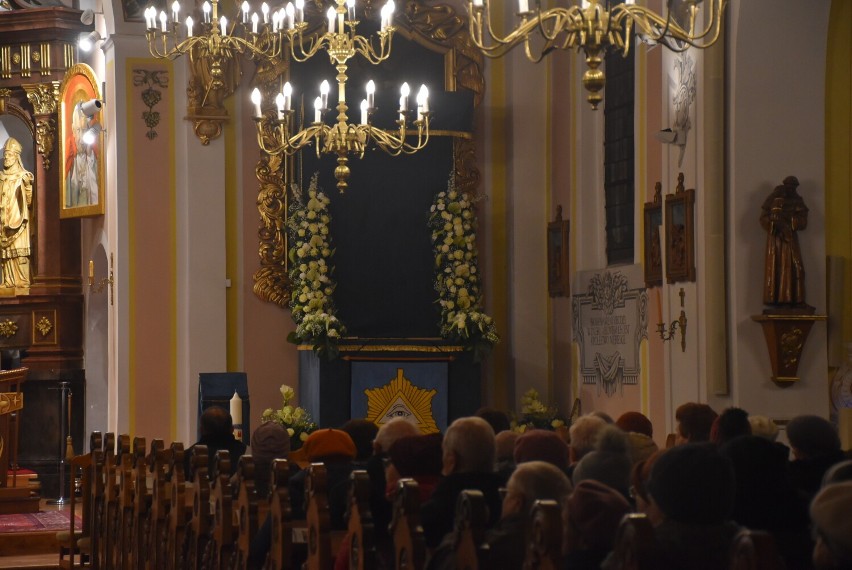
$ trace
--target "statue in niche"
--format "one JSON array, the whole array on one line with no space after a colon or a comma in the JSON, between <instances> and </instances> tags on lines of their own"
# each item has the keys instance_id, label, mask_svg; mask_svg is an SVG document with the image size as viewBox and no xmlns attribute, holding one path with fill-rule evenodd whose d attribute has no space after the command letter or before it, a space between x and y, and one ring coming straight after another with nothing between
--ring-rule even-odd
<instances>
[{"instance_id":1,"label":"statue in niche","mask_svg":"<svg viewBox=\"0 0 852 570\"><path fill-rule=\"evenodd\" d=\"M805 273L797 232L806 228L809 211L797 190L799 182L795 176L786 177L782 184L776 187L763 204L760 220L761 226L768 232L765 257L765 271L763 300L765 305L805 309Z\"/></svg>"},{"instance_id":2,"label":"statue in niche","mask_svg":"<svg viewBox=\"0 0 852 570\"><path fill-rule=\"evenodd\" d=\"M3 287L25 289L30 285L30 239L29 228L30 210L32 203L32 192L33 174L25 169L21 160L22 146L16 139L9 137L3 147L3 170L0 174L0 223L2 230L0 237L0 257L2 257L2 271Z\"/></svg>"}]
</instances>

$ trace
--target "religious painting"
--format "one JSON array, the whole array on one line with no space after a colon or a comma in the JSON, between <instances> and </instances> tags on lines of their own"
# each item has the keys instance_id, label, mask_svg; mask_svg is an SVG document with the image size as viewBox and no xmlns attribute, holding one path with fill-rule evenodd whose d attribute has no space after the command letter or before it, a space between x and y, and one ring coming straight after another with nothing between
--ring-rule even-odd
<instances>
[{"instance_id":1,"label":"religious painting","mask_svg":"<svg viewBox=\"0 0 852 570\"><path fill-rule=\"evenodd\" d=\"M65 218L104 215L104 134L100 109L95 110L93 104L85 104L101 99L98 82L92 69L84 64L77 64L68 70L60 88L60 217Z\"/></svg>"},{"instance_id":2,"label":"religious painting","mask_svg":"<svg viewBox=\"0 0 852 570\"><path fill-rule=\"evenodd\" d=\"M557 205L556 221L548 223L547 236L548 282L548 292L551 297L566 296L570 295L569 276L569 220L562 220L562 207Z\"/></svg>"},{"instance_id":3,"label":"religious painting","mask_svg":"<svg viewBox=\"0 0 852 570\"><path fill-rule=\"evenodd\" d=\"M644 204L644 275L645 285L649 288L662 285L662 273L663 269L662 258L663 247L662 242L662 211L661 186L658 181L653 201Z\"/></svg>"},{"instance_id":4,"label":"religious painting","mask_svg":"<svg viewBox=\"0 0 852 570\"><path fill-rule=\"evenodd\" d=\"M665 199L666 257L666 279L667 283L687 281L695 282L694 241L694 189L684 190L683 185L683 173L678 176L678 185L674 194L667 195Z\"/></svg>"}]
</instances>

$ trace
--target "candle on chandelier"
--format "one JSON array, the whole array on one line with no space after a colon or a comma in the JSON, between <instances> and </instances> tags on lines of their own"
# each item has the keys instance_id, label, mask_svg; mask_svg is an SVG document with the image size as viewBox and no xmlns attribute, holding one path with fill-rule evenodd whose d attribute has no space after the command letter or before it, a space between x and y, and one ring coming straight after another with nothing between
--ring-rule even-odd
<instances>
[{"instance_id":1,"label":"candle on chandelier","mask_svg":"<svg viewBox=\"0 0 852 570\"><path fill-rule=\"evenodd\" d=\"M173 21L176 22L178 21L178 16L180 8L180 3L176 0L172 3L172 9Z\"/></svg>"},{"instance_id":2,"label":"candle on chandelier","mask_svg":"<svg viewBox=\"0 0 852 570\"><path fill-rule=\"evenodd\" d=\"M428 88L422 84L417 96L418 112L418 118L422 118L422 115L429 112L428 99Z\"/></svg>"},{"instance_id":3,"label":"candle on chandelier","mask_svg":"<svg viewBox=\"0 0 852 570\"><path fill-rule=\"evenodd\" d=\"M264 1L261 6L261 11L263 15L263 23L268 25L269 21L269 13L270 9L268 4Z\"/></svg>"},{"instance_id":4,"label":"candle on chandelier","mask_svg":"<svg viewBox=\"0 0 852 570\"><path fill-rule=\"evenodd\" d=\"M399 106L400 113L400 117L402 120L404 114L408 109L408 97L410 93L410 89L408 83L404 82L401 87L400 92L401 94Z\"/></svg>"},{"instance_id":5,"label":"candle on chandelier","mask_svg":"<svg viewBox=\"0 0 852 570\"><path fill-rule=\"evenodd\" d=\"M202 6L203 16L203 23L211 23L211 4L206 0Z\"/></svg>"},{"instance_id":6,"label":"candle on chandelier","mask_svg":"<svg viewBox=\"0 0 852 570\"><path fill-rule=\"evenodd\" d=\"M302 24L304 20L304 0L295 0L295 9L296 23Z\"/></svg>"},{"instance_id":7,"label":"candle on chandelier","mask_svg":"<svg viewBox=\"0 0 852 570\"><path fill-rule=\"evenodd\" d=\"M165 12L166 11L161 11L160 13L159 20L160 18L162 32L165 33L167 30L167 16Z\"/></svg>"},{"instance_id":8,"label":"candle on chandelier","mask_svg":"<svg viewBox=\"0 0 852 570\"><path fill-rule=\"evenodd\" d=\"M254 105L255 109L255 117L262 117L261 102L262 98L259 88L254 88L251 93L251 100Z\"/></svg>"},{"instance_id":9,"label":"candle on chandelier","mask_svg":"<svg viewBox=\"0 0 852 570\"><path fill-rule=\"evenodd\" d=\"M322 109L328 109L328 96L330 89L329 84L327 80L323 80L320 87L321 101L322 105Z\"/></svg>"},{"instance_id":10,"label":"candle on chandelier","mask_svg":"<svg viewBox=\"0 0 852 570\"><path fill-rule=\"evenodd\" d=\"M277 33L279 29L282 15L279 11L272 12L272 32Z\"/></svg>"},{"instance_id":11,"label":"candle on chandelier","mask_svg":"<svg viewBox=\"0 0 852 570\"><path fill-rule=\"evenodd\" d=\"M292 87L290 83L286 82L283 87L284 107L284 111L291 111L291 103Z\"/></svg>"},{"instance_id":12,"label":"candle on chandelier","mask_svg":"<svg viewBox=\"0 0 852 570\"><path fill-rule=\"evenodd\" d=\"M220 19L221 35L226 37L227 33L227 18L223 15Z\"/></svg>"},{"instance_id":13,"label":"candle on chandelier","mask_svg":"<svg viewBox=\"0 0 852 570\"><path fill-rule=\"evenodd\" d=\"M347 3L347 14L348 18L351 22L355 20L355 0L347 0L346 5Z\"/></svg>"},{"instance_id":14,"label":"candle on chandelier","mask_svg":"<svg viewBox=\"0 0 852 570\"><path fill-rule=\"evenodd\" d=\"M518 0L519 10L520 13L525 13L529 11L529 4L528 0Z\"/></svg>"},{"instance_id":15,"label":"candle on chandelier","mask_svg":"<svg viewBox=\"0 0 852 570\"><path fill-rule=\"evenodd\" d=\"M295 10L292 2L288 2L285 9L287 18L287 23L288 29L294 29L295 17Z\"/></svg>"},{"instance_id":16,"label":"candle on chandelier","mask_svg":"<svg viewBox=\"0 0 852 570\"><path fill-rule=\"evenodd\" d=\"M375 108L375 102L374 98L375 92L375 84L373 80L369 80L366 85L367 101L369 109Z\"/></svg>"},{"instance_id":17,"label":"candle on chandelier","mask_svg":"<svg viewBox=\"0 0 852 570\"><path fill-rule=\"evenodd\" d=\"M367 99L363 99L360 105L361 113L361 125L368 125L368 103Z\"/></svg>"},{"instance_id":18,"label":"candle on chandelier","mask_svg":"<svg viewBox=\"0 0 852 570\"><path fill-rule=\"evenodd\" d=\"M284 95L280 92L275 99L278 115L278 119L281 120L284 118Z\"/></svg>"},{"instance_id":19,"label":"candle on chandelier","mask_svg":"<svg viewBox=\"0 0 852 570\"><path fill-rule=\"evenodd\" d=\"M242 22L245 26L248 22L250 6L249 3L245 0L244 0L241 6L242 14Z\"/></svg>"},{"instance_id":20,"label":"candle on chandelier","mask_svg":"<svg viewBox=\"0 0 852 570\"><path fill-rule=\"evenodd\" d=\"M187 37L192 37L193 33L193 24L194 24L193 20L191 16L188 16L186 20L187 33Z\"/></svg>"},{"instance_id":21,"label":"candle on chandelier","mask_svg":"<svg viewBox=\"0 0 852 570\"><path fill-rule=\"evenodd\" d=\"M315 123L320 123L322 120L322 101L320 97L317 97L314 102L315 116Z\"/></svg>"},{"instance_id":22,"label":"candle on chandelier","mask_svg":"<svg viewBox=\"0 0 852 570\"><path fill-rule=\"evenodd\" d=\"M483 0L473 0L473 6L479 8L483 6Z\"/></svg>"},{"instance_id":23,"label":"candle on chandelier","mask_svg":"<svg viewBox=\"0 0 852 570\"><path fill-rule=\"evenodd\" d=\"M395 9L395 5L394 0L390 0L384 5L387 9L387 25L388 27L392 26L393 22L393 16Z\"/></svg>"},{"instance_id":24,"label":"candle on chandelier","mask_svg":"<svg viewBox=\"0 0 852 570\"><path fill-rule=\"evenodd\" d=\"M335 31L335 9L330 7L327 12L328 26L328 33L332 35Z\"/></svg>"},{"instance_id":25,"label":"candle on chandelier","mask_svg":"<svg viewBox=\"0 0 852 570\"><path fill-rule=\"evenodd\" d=\"M253 34L257 34L258 28L259 17L257 13L253 13L251 17L252 25L252 32Z\"/></svg>"},{"instance_id":26,"label":"candle on chandelier","mask_svg":"<svg viewBox=\"0 0 852 570\"><path fill-rule=\"evenodd\" d=\"M145 9L144 14L145 19L146 23L146 29L150 29L154 27L151 22L152 22L151 13L152 6L150 6Z\"/></svg>"}]
</instances>

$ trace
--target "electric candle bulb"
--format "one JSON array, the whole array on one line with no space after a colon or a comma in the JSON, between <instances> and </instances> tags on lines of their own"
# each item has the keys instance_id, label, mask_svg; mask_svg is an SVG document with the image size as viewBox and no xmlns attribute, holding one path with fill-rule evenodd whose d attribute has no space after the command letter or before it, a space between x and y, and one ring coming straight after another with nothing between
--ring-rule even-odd
<instances>
[{"instance_id":1,"label":"electric candle bulb","mask_svg":"<svg viewBox=\"0 0 852 570\"><path fill-rule=\"evenodd\" d=\"M286 82L283 87L284 105L284 110L288 112L291 108L291 103L292 87L290 83Z\"/></svg>"},{"instance_id":2,"label":"electric candle bulb","mask_svg":"<svg viewBox=\"0 0 852 570\"><path fill-rule=\"evenodd\" d=\"M204 23L211 23L211 4L206 0L202 6Z\"/></svg>"},{"instance_id":3,"label":"electric candle bulb","mask_svg":"<svg viewBox=\"0 0 852 570\"><path fill-rule=\"evenodd\" d=\"M227 33L227 18L223 15L220 19L221 35L226 37Z\"/></svg>"},{"instance_id":4,"label":"electric candle bulb","mask_svg":"<svg viewBox=\"0 0 852 570\"><path fill-rule=\"evenodd\" d=\"M400 111L402 112L407 111L408 105L408 97L410 93L410 89L408 83L404 82L401 87L400 91L401 95L400 100Z\"/></svg>"},{"instance_id":5,"label":"electric candle bulb","mask_svg":"<svg viewBox=\"0 0 852 570\"><path fill-rule=\"evenodd\" d=\"M521 13L525 13L529 11L529 7L528 0L518 0L519 12Z\"/></svg>"},{"instance_id":6,"label":"electric candle bulb","mask_svg":"<svg viewBox=\"0 0 852 570\"><path fill-rule=\"evenodd\" d=\"M279 28L279 24L281 16L281 14L277 11L276 11L272 13L272 29L273 33L277 32Z\"/></svg>"},{"instance_id":7,"label":"electric candle bulb","mask_svg":"<svg viewBox=\"0 0 852 570\"><path fill-rule=\"evenodd\" d=\"M248 2L244 1L241 6L242 12L242 22L243 24L247 24L249 15L250 6Z\"/></svg>"},{"instance_id":8,"label":"electric candle bulb","mask_svg":"<svg viewBox=\"0 0 852 570\"><path fill-rule=\"evenodd\" d=\"M330 7L327 12L328 26L328 33L333 34L335 30L335 9Z\"/></svg>"},{"instance_id":9,"label":"electric candle bulb","mask_svg":"<svg viewBox=\"0 0 852 570\"><path fill-rule=\"evenodd\" d=\"M263 2L261 7L261 11L263 15L263 22L264 24L268 24L269 13L270 9L268 4L265 2Z\"/></svg>"},{"instance_id":10,"label":"electric candle bulb","mask_svg":"<svg viewBox=\"0 0 852 570\"><path fill-rule=\"evenodd\" d=\"M585 10L589 8L590 7L590 3L589 0L582 0L582 9Z\"/></svg>"},{"instance_id":11,"label":"electric candle bulb","mask_svg":"<svg viewBox=\"0 0 852 570\"><path fill-rule=\"evenodd\" d=\"M187 37L192 37L193 33L193 24L194 24L193 20L191 16L186 17Z\"/></svg>"},{"instance_id":12,"label":"electric candle bulb","mask_svg":"<svg viewBox=\"0 0 852 570\"><path fill-rule=\"evenodd\" d=\"M286 12L288 25L288 29L293 29L295 21L295 10L292 2L288 2L286 6Z\"/></svg>"},{"instance_id":13,"label":"electric candle bulb","mask_svg":"<svg viewBox=\"0 0 852 570\"><path fill-rule=\"evenodd\" d=\"M320 87L321 99L323 109L328 109L328 96L330 88L329 84L327 80L323 80Z\"/></svg>"},{"instance_id":14,"label":"electric candle bulb","mask_svg":"<svg viewBox=\"0 0 852 570\"><path fill-rule=\"evenodd\" d=\"M257 34L259 18L257 12L253 13L251 18L252 22L252 32L253 34Z\"/></svg>"},{"instance_id":15,"label":"electric candle bulb","mask_svg":"<svg viewBox=\"0 0 852 570\"><path fill-rule=\"evenodd\" d=\"M483 0L473 0L473 5L478 8L483 6Z\"/></svg>"},{"instance_id":16,"label":"electric candle bulb","mask_svg":"<svg viewBox=\"0 0 852 570\"><path fill-rule=\"evenodd\" d=\"M375 88L375 84L373 80L369 80L367 83L366 88L368 107L373 108L375 107L374 100Z\"/></svg>"},{"instance_id":17,"label":"electric candle bulb","mask_svg":"<svg viewBox=\"0 0 852 570\"><path fill-rule=\"evenodd\" d=\"M260 91L258 88L254 88L251 93L251 100L255 107L255 117L262 117L261 104L262 99Z\"/></svg>"},{"instance_id":18,"label":"electric candle bulb","mask_svg":"<svg viewBox=\"0 0 852 570\"><path fill-rule=\"evenodd\" d=\"M315 123L320 123L322 119L322 102L320 98L321 97L317 97L314 102L315 114Z\"/></svg>"},{"instance_id":19,"label":"electric candle bulb","mask_svg":"<svg viewBox=\"0 0 852 570\"><path fill-rule=\"evenodd\" d=\"M350 21L354 21L355 19L355 0L347 0L346 5L347 3L347 14Z\"/></svg>"},{"instance_id":20,"label":"electric candle bulb","mask_svg":"<svg viewBox=\"0 0 852 570\"><path fill-rule=\"evenodd\" d=\"M395 5L394 0L388 0L385 6L387 10L387 25L388 27L392 26L393 22L393 14L395 10Z\"/></svg>"},{"instance_id":21,"label":"electric candle bulb","mask_svg":"<svg viewBox=\"0 0 852 570\"><path fill-rule=\"evenodd\" d=\"M278 118L279 120L283 119L284 115L283 110L284 112L284 107L285 99L283 94L279 93L276 97L275 101L278 113Z\"/></svg>"},{"instance_id":22,"label":"electric candle bulb","mask_svg":"<svg viewBox=\"0 0 852 570\"><path fill-rule=\"evenodd\" d=\"M367 125L368 121L368 102L365 98L360 104L361 114L361 125Z\"/></svg>"},{"instance_id":23,"label":"electric candle bulb","mask_svg":"<svg viewBox=\"0 0 852 570\"><path fill-rule=\"evenodd\" d=\"M167 16L165 12L166 11L161 11L159 17L161 24L161 28L164 33L167 31Z\"/></svg>"},{"instance_id":24,"label":"electric candle bulb","mask_svg":"<svg viewBox=\"0 0 852 570\"><path fill-rule=\"evenodd\" d=\"M173 21L177 22L178 20L178 14L180 9L180 5L178 1L176 0L171 5L172 9Z\"/></svg>"},{"instance_id":25,"label":"electric candle bulb","mask_svg":"<svg viewBox=\"0 0 852 570\"><path fill-rule=\"evenodd\" d=\"M418 114L421 115L429 111L428 102L428 90L425 85L421 85L417 98L418 108Z\"/></svg>"},{"instance_id":26,"label":"electric candle bulb","mask_svg":"<svg viewBox=\"0 0 852 570\"><path fill-rule=\"evenodd\" d=\"M303 23L304 19L304 0L295 0L296 16L296 23Z\"/></svg>"}]
</instances>

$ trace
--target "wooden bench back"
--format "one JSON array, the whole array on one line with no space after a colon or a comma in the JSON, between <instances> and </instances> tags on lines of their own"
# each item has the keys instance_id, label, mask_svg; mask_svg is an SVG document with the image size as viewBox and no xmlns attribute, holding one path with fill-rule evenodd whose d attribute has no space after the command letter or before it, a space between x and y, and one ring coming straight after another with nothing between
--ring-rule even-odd
<instances>
[{"instance_id":1,"label":"wooden bench back","mask_svg":"<svg viewBox=\"0 0 852 570\"><path fill-rule=\"evenodd\" d=\"M392 521L390 527L394 542L395 564L396 570L421 570L425 565L426 549L423 531L420 521L420 496L419 485L412 479L403 479L399 481L393 508Z\"/></svg>"},{"instance_id":2,"label":"wooden bench back","mask_svg":"<svg viewBox=\"0 0 852 570\"><path fill-rule=\"evenodd\" d=\"M464 570L476 570L480 568L487 569L487 547L485 543L485 537L488 521L488 508L483 493L477 490L463 490L458 497L456 505L453 538L457 568Z\"/></svg>"},{"instance_id":3,"label":"wooden bench back","mask_svg":"<svg viewBox=\"0 0 852 570\"><path fill-rule=\"evenodd\" d=\"M530 529L525 558L524 566L525 570L539 569L544 570L555 570L563 568L562 555L562 543L563 537L561 505L557 501L549 500L538 500L534 505L530 517Z\"/></svg>"},{"instance_id":4,"label":"wooden bench back","mask_svg":"<svg viewBox=\"0 0 852 570\"><path fill-rule=\"evenodd\" d=\"M732 553L730 570L783 570L785 565L777 550L773 536L769 532L743 529L735 537L732 544Z\"/></svg>"},{"instance_id":5,"label":"wooden bench back","mask_svg":"<svg viewBox=\"0 0 852 570\"><path fill-rule=\"evenodd\" d=\"M334 558L331 552L331 525L327 491L328 481L326 467L320 463L314 463L309 466L305 484L306 503L306 516L308 531L308 554L304 570L329 570L333 565Z\"/></svg>"},{"instance_id":6,"label":"wooden bench back","mask_svg":"<svg viewBox=\"0 0 852 570\"><path fill-rule=\"evenodd\" d=\"M349 570L370 570L377 565L374 525L370 507L371 484L367 472L362 470L356 470L351 473L350 477L351 485L348 500L348 543L341 546L349 550Z\"/></svg>"},{"instance_id":7,"label":"wooden bench back","mask_svg":"<svg viewBox=\"0 0 852 570\"><path fill-rule=\"evenodd\" d=\"M272 491L270 497L269 513L272 537L272 545L266 567L271 570L293 570L296 566L293 556L293 547L292 524L289 497L289 487L290 465L286 459L275 459L272 463Z\"/></svg>"}]
</instances>

